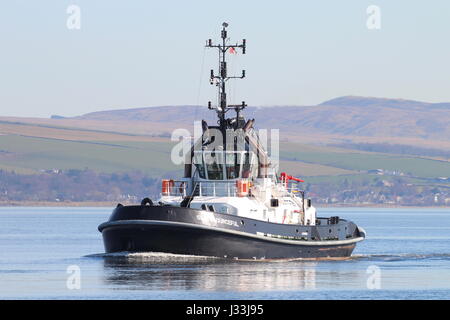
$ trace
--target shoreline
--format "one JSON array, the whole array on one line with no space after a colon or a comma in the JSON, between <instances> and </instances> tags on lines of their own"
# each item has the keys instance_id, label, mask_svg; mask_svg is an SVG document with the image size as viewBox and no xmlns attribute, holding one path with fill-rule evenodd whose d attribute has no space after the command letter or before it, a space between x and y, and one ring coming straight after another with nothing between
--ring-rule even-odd
<instances>
[{"instance_id":1,"label":"shoreline","mask_svg":"<svg viewBox=\"0 0 450 320\"><path fill-rule=\"evenodd\" d=\"M72 202L63 202L41 201L0 201L0 207L110 207L115 208L119 202L106 201L102 202L103 201L94 201ZM138 204L136 203L120 202L124 205Z\"/></svg>"},{"instance_id":2,"label":"shoreline","mask_svg":"<svg viewBox=\"0 0 450 320\"><path fill-rule=\"evenodd\" d=\"M115 208L119 202L115 201L93 201L71 202L67 201L63 202L41 201L0 201L0 207L108 207ZM382 204L319 204L315 207L320 208L425 208L449 208L449 206L442 205L440 206L428 206L406 205ZM139 202L120 202L121 204L126 205L139 205Z\"/></svg>"}]
</instances>

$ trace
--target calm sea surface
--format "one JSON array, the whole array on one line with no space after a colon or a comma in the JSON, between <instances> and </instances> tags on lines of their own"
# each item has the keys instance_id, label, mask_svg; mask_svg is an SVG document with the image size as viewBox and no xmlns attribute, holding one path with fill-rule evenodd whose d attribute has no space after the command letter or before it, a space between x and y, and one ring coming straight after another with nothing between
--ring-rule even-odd
<instances>
[{"instance_id":1,"label":"calm sea surface","mask_svg":"<svg viewBox=\"0 0 450 320\"><path fill-rule=\"evenodd\" d=\"M105 255L101 236L96 227L106 220L111 212L110 208L28 208L22 207L8 208L2 207L0 211L0 299L201 299L450 299L450 209L395 209L335 208L319 209L320 217L337 215L352 220L365 229L368 235L366 240L358 244L352 259L344 261L322 261L242 262L208 258L151 253ZM80 289L76 289L76 276L79 270Z\"/></svg>"}]
</instances>

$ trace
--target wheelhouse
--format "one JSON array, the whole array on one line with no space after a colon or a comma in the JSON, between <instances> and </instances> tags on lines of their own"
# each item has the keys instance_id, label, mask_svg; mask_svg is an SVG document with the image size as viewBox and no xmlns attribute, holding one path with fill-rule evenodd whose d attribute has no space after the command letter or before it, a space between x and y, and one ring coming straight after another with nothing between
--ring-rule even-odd
<instances>
[{"instance_id":1,"label":"wheelhouse","mask_svg":"<svg viewBox=\"0 0 450 320\"><path fill-rule=\"evenodd\" d=\"M257 155L249 151L214 151L202 150L200 151L194 151L193 162L195 169L192 177L201 180L226 180L247 179L258 178L258 159Z\"/></svg>"}]
</instances>

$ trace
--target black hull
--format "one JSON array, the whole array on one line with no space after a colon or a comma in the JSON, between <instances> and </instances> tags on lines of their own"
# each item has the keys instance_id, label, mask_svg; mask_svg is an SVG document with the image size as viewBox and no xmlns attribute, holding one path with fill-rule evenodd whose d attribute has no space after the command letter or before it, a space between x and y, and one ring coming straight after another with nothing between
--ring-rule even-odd
<instances>
[{"instance_id":1,"label":"black hull","mask_svg":"<svg viewBox=\"0 0 450 320\"><path fill-rule=\"evenodd\" d=\"M349 257L354 249L357 242L362 240L364 236L354 223L341 220L338 224L313 226L283 225L223 214L219 214L186 208L150 206L129 206L116 208L111 217L110 221L98 226L103 236L106 253L126 251L133 252L160 252L237 259L289 259L293 258L314 259L332 259ZM306 232L308 236L299 237Z\"/></svg>"}]
</instances>

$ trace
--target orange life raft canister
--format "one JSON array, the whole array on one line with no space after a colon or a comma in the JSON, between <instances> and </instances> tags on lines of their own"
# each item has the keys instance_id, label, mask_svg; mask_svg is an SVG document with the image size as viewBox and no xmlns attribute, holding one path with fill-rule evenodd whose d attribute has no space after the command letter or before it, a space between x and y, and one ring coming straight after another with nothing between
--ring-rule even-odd
<instances>
[{"instance_id":1,"label":"orange life raft canister","mask_svg":"<svg viewBox=\"0 0 450 320\"><path fill-rule=\"evenodd\" d=\"M162 195L170 195L170 193L174 185L174 181L173 180L163 179L162 182Z\"/></svg>"},{"instance_id":2,"label":"orange life raft canister","mask_svg":"<svg viewBox=\"0 0 450 320\"><path fill-rule=\"evenodd\" d=\"M239 197L243 197L248 195L249 191L249 182L248 180L240 179L236 181L237 196Z\"/></svg>"}]
</instances>

